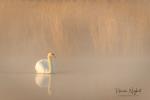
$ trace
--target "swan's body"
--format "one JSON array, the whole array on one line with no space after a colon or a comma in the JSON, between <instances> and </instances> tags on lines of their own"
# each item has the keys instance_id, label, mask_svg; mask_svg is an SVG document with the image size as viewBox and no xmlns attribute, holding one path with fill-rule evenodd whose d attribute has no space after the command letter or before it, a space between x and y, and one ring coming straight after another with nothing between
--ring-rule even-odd
<instances>
[{"instance_id":1,"label":"swan's body","mask_svg":"<svg viewBox=\"0 0 150 100\"><path fill-rule=\"evenodd\" d=\"M36 73L50 73L50 71L48 63L48 59L42 59L37 62L35 67ZM50 68L52 67L51 65Z\"/></svg>"},{"instance_id":2,"label":"swan's body","mask_svg":"<svg viewBox=\"0 0 150 100\"><path fill-rule=\"evenodd\" d=\"M35 67L36 73L44 73L48 74L49 73L53 73L52 70L52 66L53 68L52 63L52 57L55 55L52 53L48 53L48 58L46 59L42 59L37 62Z\"/></svg>"}]
</instances>

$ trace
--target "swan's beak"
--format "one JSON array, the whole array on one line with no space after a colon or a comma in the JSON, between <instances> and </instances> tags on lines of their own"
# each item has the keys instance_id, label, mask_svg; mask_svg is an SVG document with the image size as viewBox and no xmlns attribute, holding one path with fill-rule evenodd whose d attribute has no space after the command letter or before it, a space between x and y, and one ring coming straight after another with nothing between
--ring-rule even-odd
<instances>
[{"instance_id":1,"label":"swan's beak","mask_svg":"<svg viewBox=\"0 0 150 100\"><path fill-rule=\"evenodd\" d=\"M54 53L52 53L50 54L54 57L56 57Z\"/></svg>"}]
</instances>

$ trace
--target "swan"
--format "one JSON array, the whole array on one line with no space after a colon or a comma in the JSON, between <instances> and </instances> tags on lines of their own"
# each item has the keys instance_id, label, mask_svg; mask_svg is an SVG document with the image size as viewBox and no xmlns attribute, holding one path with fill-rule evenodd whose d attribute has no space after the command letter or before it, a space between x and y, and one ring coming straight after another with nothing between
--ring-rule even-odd
<instances>
[{"instance_id":1,"label":"swan","mask_svg":"<svg viewBox=\"0 0 150 100\"><path fill-rule=\"evenodd\" d=\"M45 58L46 59L42 59L36 62L35 69L36 73L46 74L50 74L53 73L53 69L52 66L53 68L52 62L52 58L55 57L55 54L50 52L51 53L48 53L47 59Z\"/></svg>"}]
</instances>

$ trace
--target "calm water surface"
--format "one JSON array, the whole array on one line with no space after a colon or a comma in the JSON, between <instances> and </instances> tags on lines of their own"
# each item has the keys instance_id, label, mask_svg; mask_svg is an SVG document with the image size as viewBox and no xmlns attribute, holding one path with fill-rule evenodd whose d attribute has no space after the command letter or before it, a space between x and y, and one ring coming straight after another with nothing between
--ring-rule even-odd
<instances>
[{"instance_id":1,"label":"calm water surface","mask_svg":"<svg viewBox=\"0 0 150 100\"><path fill-rule=\"evenodd\" d=\"M1 73L0 76L0 99L5 100L35 100L33 99L42 100L40 99L48 100L82 100L98 100L102 99L111 100L118 100L122 99L133 100L139 100L143 99L145 100L149 100L149 94L150 90L149 85L150 80L149 77L149 62L144 60L145 61L120 61L120 64L115 61L103 61L103 63L99 63L98 62L96 66L93 65L97 63L93 63L86 64L82 62L71 63L69 64L67 69L63 68L58 70L56 74L48 75L37 74L25 73ZM129 93L123 93L117 94L116 92L116 88L128 90L129 88L134 89L139 89L143 90L139 93L139 92L135 95L133 95ZM81 67L75 67L77 66L83 66ZM74 69L71 68L74 67Z\"/></svg>"}]
</instances>

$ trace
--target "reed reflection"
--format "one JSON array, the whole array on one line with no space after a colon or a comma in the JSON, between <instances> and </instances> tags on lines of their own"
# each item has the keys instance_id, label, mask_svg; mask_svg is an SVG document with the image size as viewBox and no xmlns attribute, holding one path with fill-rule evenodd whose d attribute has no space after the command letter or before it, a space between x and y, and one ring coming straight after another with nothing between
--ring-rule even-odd
<instances>
[{"instance_id":1,"label":"reed reflection","mask_svg":"<svg viewBox=\"0 0 150 100\"><path fill-rule=\"evenodd\" d=\"M52 76L47 74L46 75L44 74L37 74L35 77L35 82L38 87L43 88L47 88L48 95L51 96L52 92L52 85L51 80L52 82Z\"/></svg>"}]
</instances>

